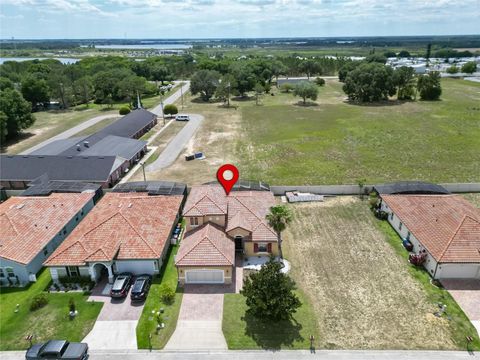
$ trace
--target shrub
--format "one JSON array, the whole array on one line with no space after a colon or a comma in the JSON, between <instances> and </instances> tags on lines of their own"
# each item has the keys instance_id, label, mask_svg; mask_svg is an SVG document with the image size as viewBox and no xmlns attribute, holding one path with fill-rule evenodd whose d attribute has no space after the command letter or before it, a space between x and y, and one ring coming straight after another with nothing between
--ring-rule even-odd
<instances>
[{"instance_id":1,"label":"shrub","mask_svg":"<svg viewBox=\"0 0 480 360\"><path fill-rule=\"evenodd\" d=\"M30 305L30 311L34 311L43 307L47 305L48 303L48 298L46 294L42 293L41 293L34 296Z\"/></svg>"},{"instance_id":2,"label":"shrub","mask_svg":"<svg viewBox=\"0 0 480 360\"><path fill-rule=\"evenodd\" d=\"M463 73L466 73L471 74L475 72L476 72L477 68L477 64L476 63L472 61L473 62L468 62L463 65L461 69Z\"/></svg>"},{"instance_id":3,"label":"shrub","mask_svg":"<svg viewBox=\"0 0 480 360\"><path fill-rule=\"evenodd\" d=\"M175 296L175 290L171 287L169 285L163 284L160 289L160 295L162 302L164 302L166 304L172 304L174 300Z\"/></svg>"},{"instance_id":4,"label":"shrub","mask_svg":"<svg viewBox=\"0 0 480 360\"><path fill-rule=\"evenodd\" d=\"M122 115L127 115L131 111L129 107L127 106L122 106L119 110L119 114Z\"/></svg>"},{"instance_id":5,"label":"shrub","mask_svg":"<svg viewBox=\"0 0 480 360\"><path fill-rule=\"evenodd\" d=\"M163 110L165 115L174 115L178 113L178 108L173 104L168 104L164 106Z\"/></svg>"},{"instance_id":6,"label":"shrub","mask_svg":"<svg viewBox=\"0 0 480 360\"><path fill-rule=\"evenodd\" d=\"M318 77L315 79L315 83L319 86L324 86L325 84L325 80L322 78Z\"/></svg>"},{"instance_id":7,"label":"shrub","mask_svg":"<svg viewBox=\"0 0 480 360\"><path fill-rule=\"evenodd\" d=\"M280 90L283 92L288 93L295 88L294 87L291 83L285 83L280 86Z\"/></svg>"}]
</instances>

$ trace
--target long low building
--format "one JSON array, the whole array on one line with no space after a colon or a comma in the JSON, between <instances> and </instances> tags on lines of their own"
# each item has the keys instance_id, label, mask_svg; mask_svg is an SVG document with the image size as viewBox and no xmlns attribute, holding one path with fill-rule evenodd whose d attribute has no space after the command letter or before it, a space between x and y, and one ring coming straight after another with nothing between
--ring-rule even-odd
<instances>
[{"instance_id":1,"label":"long low building","mask_svg":"<svg viewBox=\"0 0 480 360\"><path fill-rule=\"evenodd\" d=\"M23 155L0 155L0 185L7 189L26 189L31 182L42 176L47 175L50 180L85 182L98 184L105 188L113 186L122 176L129 167L129 163L125 159L114 156L59 156L53 155L45 156Z\"/></svg>"},{"instance_id":2,"label":"long low building","mask_svg":"<svg viewBox=\"0 0 480 360\"><path fill-rule=\"evenodd\" d=\"M107 277L109 282L113 281L115 274L125 272L130 272L134 274L157 274L160 270L170 244L170 239L180 216L180 211L184 195L149 195L145 193L110 193L106 194L80 224L48 259L45 264L50 270L52 278L55 281L62 277L81 276L88 276L95 282L101 281L103 277Z\"/></svg>"},{"instance_id":3,"label":"long low building","mask_svg":"<svg viewBox=\"0 0 480 360\"><path fill-rule=\"evenodd\" d=\"M413 252L417 254L426 254L423 265L434 279L450 278L473 278L480 279L480 210L471 204L460 195L381 195L381 209L387 213L389 222L402 239L410 241L413 246Z\"/></svg>"}]
</instances>

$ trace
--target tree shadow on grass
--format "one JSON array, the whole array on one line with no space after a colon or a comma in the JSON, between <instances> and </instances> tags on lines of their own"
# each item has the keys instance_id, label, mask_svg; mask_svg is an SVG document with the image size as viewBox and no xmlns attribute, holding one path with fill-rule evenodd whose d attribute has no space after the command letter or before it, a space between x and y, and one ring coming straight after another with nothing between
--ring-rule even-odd
<instances>
[{"instance_id":1,"label":"tree shadow on grass","mask_svg":"<svg viewBox=\"0 0 480 360\"><path fill-rule=\"evenodd\" d=\"M274 322L258 319L251 315L246 313L242 319L246 324L245 335L253 339L257 345L263 349L274 350L279 350L283 347L292 347L294 343L303 341L304 339L300 333L303 326L294 319Z\"/></svg>"},{"instance_id":2,"label":"tree shadow on grass","mask_svg":"<svg viewBox=\"0 0 480 360\"><path fill-rule=\"evenodd\" d=\"M303 102L304 101L298 101L298 102L293 104L296 106L303 107L315 107L319 106L318 103L309 101L306 101L305 105Z\"/></svg>"},{"instance_id":3,"label":"tree shadow on grass","mask_svg":"<svg viewBox=\"0 0 480 360\"><path fill-rule=\"evenodd\" d=\"M0 147L0 153L7 153L9 147L27 139L35 135L35 133L29 132L20 132L17 137L8 140L2 143Z\"/></svg>"},{"instance_id":4,"label":"tree shadow on grass","mask_svg":"<svg viewBox=\"0 0 480 360\"><path fill-rule=\"evenodd\" d=\"M384 100L372 102L360 102L347 99L343 101L344 104L357 106L366 107L378 107L395 106L402 105L408 103L414 103L417 101L413 100L397 100L399 99L391 100Z\"/></svg>"}]
</instances>

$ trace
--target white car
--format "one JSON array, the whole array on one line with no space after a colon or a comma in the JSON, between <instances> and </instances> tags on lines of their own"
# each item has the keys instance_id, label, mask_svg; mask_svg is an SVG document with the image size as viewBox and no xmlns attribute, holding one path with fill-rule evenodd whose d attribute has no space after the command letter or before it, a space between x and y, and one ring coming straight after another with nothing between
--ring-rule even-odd
<instances>
[{"instance_id":1,"label":"white car","mask_svg":"<svg viewBox=\"0 0 480 360\"><path fill-rule=\"evenodd\" d=\"M178 121L189 121L190 119L189 115L185 115L181 114L180 115L176 115L175 120Z\"/></svg>"}]
</instances>

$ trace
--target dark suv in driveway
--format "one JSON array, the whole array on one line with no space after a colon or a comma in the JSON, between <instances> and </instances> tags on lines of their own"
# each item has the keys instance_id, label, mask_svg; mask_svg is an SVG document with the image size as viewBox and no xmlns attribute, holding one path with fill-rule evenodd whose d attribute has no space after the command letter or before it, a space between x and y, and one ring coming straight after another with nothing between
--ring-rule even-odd
<instances>
[{"instance_id":1,"label":"dark suv in driveway","mask_svg":"<svg viewBox=\"0 0 480 360\"><path fill-rule=\"evenodd\" d=\"M57 359L80 360L88 359L88 345L85 343L71 343L65 340L51 340L43 344L35 344L28 349L26 355L26 360L40 360Z\"/></svg>"},{"instance_id":2,"label":"dark suv in driveway","mask_svg":"<svg viewBox=\"0 0 480 360\"><path fill-rule=\"evenodd\" d=\"M133 281L133 277L131 273L122 273L117 276L110 291L110 296L113 298L125 298L128 294L130 288Z\"/></svg>"},{"instance_id":3,"label":"dark suv in driveway","mask_svg":"<svg viewBox=\"0 0 480 360\"><path fill-rule=\"evenodd\" d=\"M130 295L132 303L134 301L143 301L146 299L151 283L151 276L149 275L140 275L138 276L137 276L133 285L132 290Z\"/></svg>"}]
</instances>

